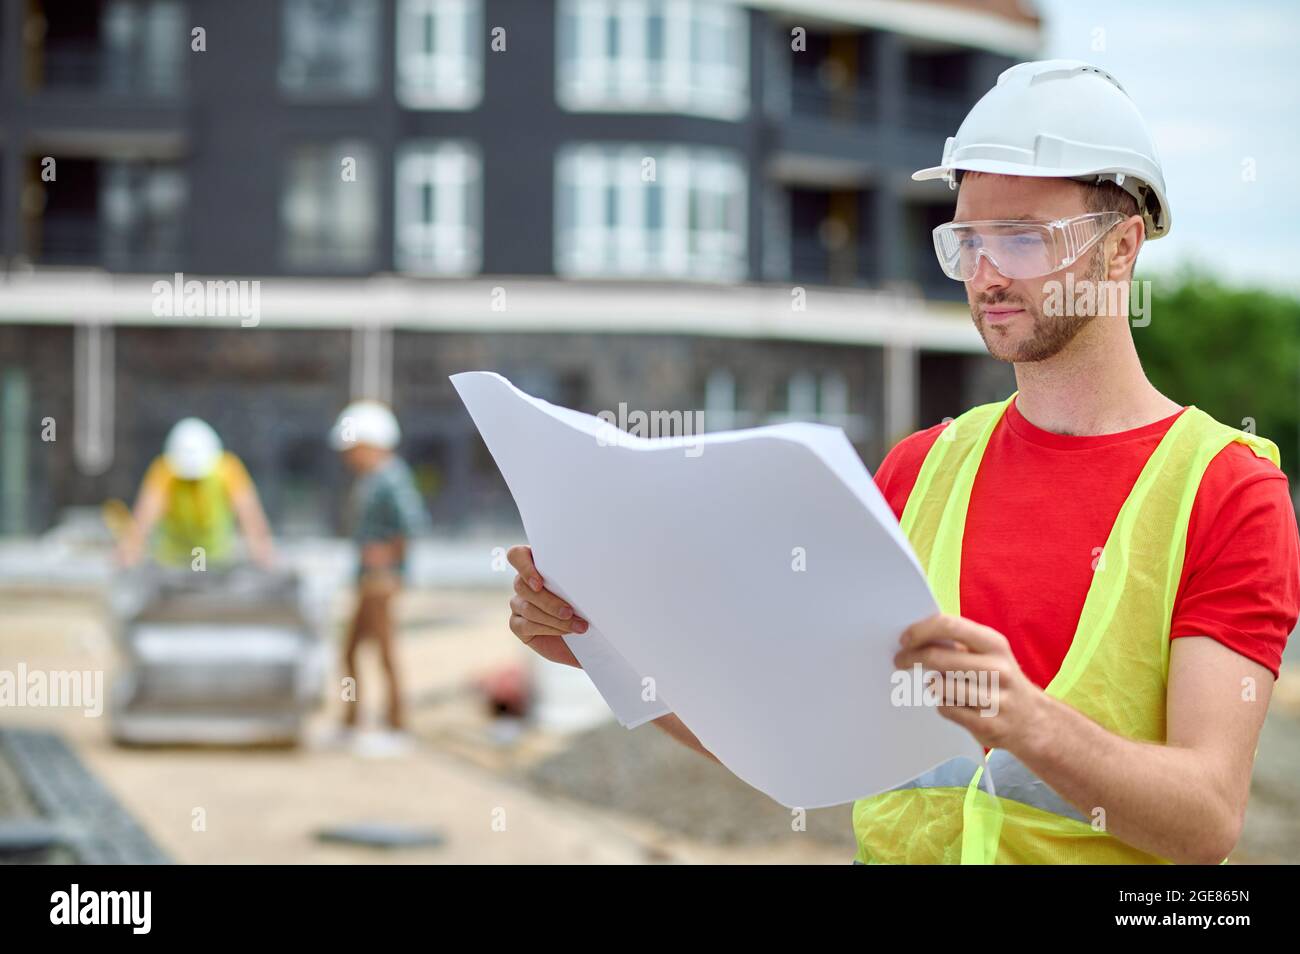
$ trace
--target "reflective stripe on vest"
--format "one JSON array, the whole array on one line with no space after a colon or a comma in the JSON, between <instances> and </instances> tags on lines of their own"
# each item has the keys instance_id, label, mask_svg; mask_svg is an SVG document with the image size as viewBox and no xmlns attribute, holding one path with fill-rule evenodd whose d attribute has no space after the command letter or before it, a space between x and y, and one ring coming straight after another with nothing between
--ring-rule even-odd
<instances>
[{"instance_id":1,"label":"reflective stripe on vest","mask_svg":"<svg viewBox=\"0 0 1300 954\"><path fill-rule=\"evenodd\" d=\"M1163 744L1170 623L1182 572L1188 522L1200 481L1211 460L1234 440L1246 444L1259 457L1281 464L1277 448L1272 441L1225 426L1191 405L1175 421L1151 455L1119 511L1096 566L1069 650L1046 691L1118 735ZM859 862L874 863L1160 863L1164 860L1128 845L1106 832L1104 805L1086 813L1069 804L1010 753L994 749L983 761L956 757L894 789L854 803L853 815ZM962 544L971 491L985 448L1014 393L1007 400L972 408L947 426L927 453L900 522L915 550L943 612L959 615Z\"/></svg>"}]
</instances>

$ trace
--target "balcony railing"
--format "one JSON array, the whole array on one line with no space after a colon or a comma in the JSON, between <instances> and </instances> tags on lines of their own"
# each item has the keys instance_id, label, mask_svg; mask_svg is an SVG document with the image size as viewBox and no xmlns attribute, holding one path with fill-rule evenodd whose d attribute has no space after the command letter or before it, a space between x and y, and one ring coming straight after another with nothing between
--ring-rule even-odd
<instances>
[{"instance_id":1,"label":"balcony railing","mask_svg":"<svg viewBox=\"0 0 1300 954\"><path fill-rule=\"evenodd\" d=\"M97 263L101 257L100 232L97 221L94 217L50 215L38 225L39 249L36 257L41 263L59 265L84 265Z\"/></svg>"},{"instance_id":2,"label":"balcony railing","mask_svg":"<svg viewBox=\"0 0 1300 954\"><path fill-rule=\"evenodd\" d=\"M795 73L789 77L791 111L795 114L854 125L873 123L880 118L879 100L873 89L859 82L836 88L828 86L814 75ZM972 98L959 90L918 86L911 86L903 95L901 120L904 125L916 129L954 134L972 104Z\"/></svg>"},{"instance_id":3,"label":"balcony railing","mask_svg":"<svg viewBox=\"0 0 1300 954\"><path fill-rule=\"evenodd\" d=\"M829 87L816 77L795 73L790 76L790 96L792 113L852 124L861 124L873 121L877 117L875 96L870 89L859 84L850 84L837 88Z\"/></svg>"},{"instance_id":4,"label":"balcony railing","mask_svg":"<svg viewBox=\"0 0 1300 954\"><path fill-rule=\"evenodd\" d=\"M970 97L950 90L921 87L911 87L904 96L903 122L910 127L923 130L942 132L948 135L954 135L972 104Z\"/></svg>"},{"instance_id":5,"label":"balcony railing","mask_svg":"<svg viewBox=\"0 0 1300 954\"><path fill-rule=\"evenodd\" d=\"M52 89L92 89L99 92L163 97L174 95L180 90L182 79L179 61L147 56L130 56L124 51L110 50L94 42L64 42L46 47L41 56L44 87Z\"/></svg>"},{"instance_id":6,"label":"balcony railing","mask_svg":"<svg viewBox=\"0 0 1300 954\"><path fill-rule=\"evenodd\" d=\"M34 227L34 259L42 264L53 265L101 266L112 269L166 267L175 263L180 252L181 238L176 223L124 233L106 228L93 216L64 214L47 216Z\"/></svg>"},{"instance_id":7,"label":"balcony railing","mask_svg":"<svg viewBox=\"0 0 1300 954\"><path fill-rule=\"evenodd\" d=\"M938 301L961 302L966 300L966 293L963 283L950 279L936 268L932 270L927 267L922 270L921 274L916 276L914 282L916 286L927 299Z\"/></svg>"},{"instance_id":8,"label":"balcony railing","mask_svg":"<svg viewBox=\"0 0 1300 954\"><path fill-rule=\"evenodd\" d=\"M854 287L870 284L874 280L875 270L872 249L868 243L859 243L851 249L837 251L827 248L817 235L796 234L790 238L790 277L793 282L806 284Z\"/></svg>"}]
</instances>

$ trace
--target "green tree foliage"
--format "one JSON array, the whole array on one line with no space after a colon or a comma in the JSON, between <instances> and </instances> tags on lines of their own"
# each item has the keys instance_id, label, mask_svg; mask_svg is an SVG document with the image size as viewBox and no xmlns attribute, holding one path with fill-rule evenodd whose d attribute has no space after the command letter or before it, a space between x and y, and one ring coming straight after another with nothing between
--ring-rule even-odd
<instances>
[{"instance_id":1,"label":"green tree foliage","mask_svg":"<svg viewBox=\"0 0 1300 954\"><path fill-rule=\"evenodd\" d=\"M1150 278L1150 324L1132 329L1138 352L1151 382L1169 397L1183 404L1194 404L1229 426L1246 427L1253 418L1255 432L1274 441L1280 449L1283 468L1295 486L1300 465L1300 299L1275 292L1227 287L1190 270L1175 275Z\"/></svg>"}]
</instances>

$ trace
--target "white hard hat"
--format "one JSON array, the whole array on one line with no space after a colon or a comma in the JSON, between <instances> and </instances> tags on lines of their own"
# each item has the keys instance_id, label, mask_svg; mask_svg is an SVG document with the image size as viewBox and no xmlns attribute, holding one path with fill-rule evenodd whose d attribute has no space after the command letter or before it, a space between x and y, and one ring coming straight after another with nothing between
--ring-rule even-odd
<instances>
[{"instance_id":1,"label":"white hard hat","mask_svg":"<svg viewBox=\"0 0 1300 954\"><path fill-rule=\"evenodd\" d=\"M997 84L975 104L954 136L947 139L941 165L914 172L913 180L944 178L955 188L957 171L972 171L1007 175L1069 178L1084 181L1111 181L1135 197L1146 226L1146 238L1155 240L1168 232L1171 220L1164 179L1152 137L1135 104L1112 75L1087 63L1069 60L1048 60L1017 64L1000 74Z\"/></svg>"},{"instance_id":2,"label":"white hard hat","mask_svg":"<svg viewBox=\"0 0 1300 954\"><path fill-rule=\"evenodd\" d=\"M219 437L212 427L202 420L194 417L188 417L177 422L168 434L164 449L164 457L175 474L182 479L194 480L203 478L212 472L221 457L223 446Z\"/></svg>"},{"instance_id":3,"label":"white hard hat","mask_svg":"<svg viewBox=\"0 0 1300 954\"><path fill-rule=\"evenodd\" d=\"M336 450L342 450L361 444L372 446L385 450L392 450L400 442L400 427L392 411L383 403L371 400L360 400L349 404L339 415L330 433L330 444Z\"/></svg>"}]
</instances>

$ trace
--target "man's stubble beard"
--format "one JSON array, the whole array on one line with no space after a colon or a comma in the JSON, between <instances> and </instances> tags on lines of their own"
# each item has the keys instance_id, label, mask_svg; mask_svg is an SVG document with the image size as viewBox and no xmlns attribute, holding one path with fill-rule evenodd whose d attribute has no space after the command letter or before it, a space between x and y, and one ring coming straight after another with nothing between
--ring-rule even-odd
<instances>
[{"instance_id":1,"label":"man's stubble beard","mask_svg":"<svg viewBox=\"0 0 1300 954\"><path fill-rule=\"evenodd\" d=\"M1049 316L1044 314L1042 307L1018 296L997 293L993 295L982 295L971 304L972 317L989 353L994 359L1010 363L1025 363L1043 361L1061 352L1092 319L1092 315L1068 314ZM981 308L999 304L1010 304L1023 308L1032 319L1033 325L1031 335L1009 352L999 346L998 332L993 332L993 340L980 314ZM1088 281L1099 287L1106 268L1103 251L1100 247L1093 250L1087 273L1075 283Z\"/></svg>"}]
</instances>

